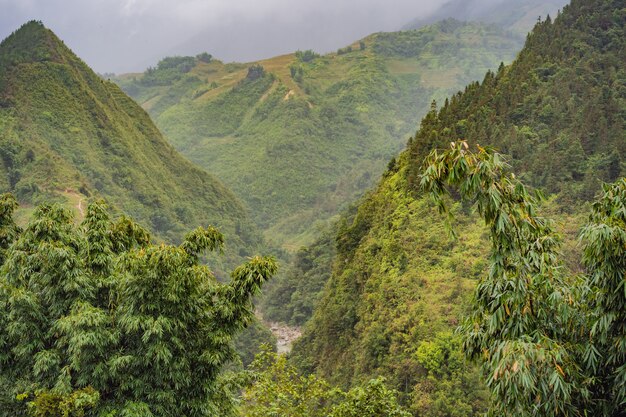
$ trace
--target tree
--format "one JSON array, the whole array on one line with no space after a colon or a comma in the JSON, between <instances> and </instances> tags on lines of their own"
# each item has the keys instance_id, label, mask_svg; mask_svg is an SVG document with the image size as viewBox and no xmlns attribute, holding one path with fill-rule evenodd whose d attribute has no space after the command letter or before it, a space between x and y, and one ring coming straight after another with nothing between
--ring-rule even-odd
<instances>
[{"instance_id":1,"label":"tree","mask_svg":"<svg viewBox=\"0 0 626 417\"><path fill-rule=\"evenodd\" d=\"M203 52L197 55L196 54L196 59L202 62L207 63L211 62L213 57L211 56L213 55L206 53L208 52Z\"/></svg>"},{"instance_id":2,"label":"tree","mask_svg":"<svg viewBox=\"0 0 626 417\"><path fill-rule=\"evenodd\" d=\"M323 379L314 375L303 376L298 373L294 366L289 364L285 356L275 354L266 347L253 362L248 375L248 383L243 395L243 401L240 412L243 417L285 416L298 417L411 417L397 402L396 392L387 388L384 379L374 379L363 385L346 392L332 387Z\"/></svg>"},{"instance_id":3,"label":"tree","mask_svg":"<svg viewBox=\"0 0 626 417\"><path fill-rule=\"evenodd\" d=\"M344 48L340 48L337 50L337 54L340 55L346 54L352 52L352 47L350 46L348 46Z\"/></svg>"},{"instance_id":4,"label":"tree","mask_svg":"<svg viewBox=\"0 0 626 417\"><path fill-rule=\"evenodd\" d=\"M436 416L467 417L479 415L485 412L484 405L488 403L488 398L486 390L480 390L476 387L481 387L479 371L471 366L463 355L461 347L462 341L460 336L454 335L449 331L436 334L433 338L420 342L415 355L417 360L426 372L419 377L413 392L412 411L421 416Z\"/></svg>"},{"instance_id":5,"label":"tree","mask_svg":"<svg viewBox=\"0 0 626 417\"><path fill-rule=\"evenodd\" d=\"M328 383L315 375L301 376L294 367L287 362L286 356L276 354L270 350L269 346L265 346L263 350L257 356L250 367L247 386L243 393L241 412L242 417L263 417L271 415L282 415L294 417L326 417L329 404L336 399L338 392L332 390Z\"/></svg>"},{"instance_id":6,"label":"tree","mask_svg":"<svg viewBox=\"0 0 626 417\"><path fill-rule=\"evenodd\" d=\"M312 50L307 50L303 51L297 50L299 51L296 51L295 55L298 60L302 62L309 62L316 58L321 56Z\"/></svg>"},{"instance_id":7,"label":"tree","mask_svg":"<svg viewBox=\"0 0 626 417\"><path fill-rule=\"evenodd\" d=\"M588 224L582 230L581 239L584 243L583 261L587 269L586 283L589 289L588 302L591 313L591 328L589 342L586 347L584 356L597 379L595 389L601 412L605 415L618 415L625 412L626 405L626 265L626 177L613 184L604 186L602 195L593 205Z\"/></svg>"},{"instance_id":8,"label":"tree","mask_svg":"<svg viewBox=\"0 0 626 417\"><path fill-rule=\"evenodd\" d=\"M488 228L492 245L489 274L477 286L472 313L460 327L464 340L464 349L469 358L482 361L484 374L494 400L489 414L503 416L576 416L586 414L608 416L623 415L626 373L624 342L626 335L624 276L626 253L626 179L605 187L604 195L594 204L590 222L584 229L586 277L565 276L559 260L558 240L551 223L537 214L538 196L532 196L507 168L500 154L478 147L479 153L471 152L466 142L457 142L444 152L432 151L426 160L426 168L421 179L421 187L430 193L442 212L447 212L446 195L450 194L449 187L457 188L462 199L475 203Z\"/></svg>"},{"instance_id":9,"label":"tree","mask_svg":"<svg viewBox=\"0 0 626 417\"><path fill-rule=\"evenodd\" d=\"M291 76L297 83L301 83L303 79L304 74L304 70L302 66L300 65L295 65L295 64L290 66L290 72Z\"/></svg>"},{"instance_id":10,"label":"tree","mask_svg":"<svg viewBox=\"0 0 626 417\"><path fill-rule=\"evenodd\" d=\"M251 298L276 271L277 266L272 258L255 257L233 271L230 284L218 283L207 266L199 263L203 251L221 249L224 238L214 227L199 228L189 233L180 246L153 245L147 232L126 217L114 222L110 220L104 202L89 204L85 221L77 227L70 212L56 205L46 205L37 209L25 230L17 233L9 218L16 204L8 195L0 198L0 229L9 243L0 272L0 305L6 313L0 317L0 355L1 416L21 416L28 412L37 416L81 415L87 408L99 415L174 415L197 416L220 415L220 410L231 407L218 382L222 367L235 357L230 341L253 317Z\"/></svg>"},{"instance_id":11,"label":"tree","mask_svg":"<svg viewBox=\"0 0 626 417\"><path fill-rule=\"evenodd\" d=\"M256 65L253 65L248 68L248 72L246 78L249 80L255 80L262 77L265 73L264 67L259 64L254 64Z\"/></svg>"},{"instance_id":12,"label":"tree","mask_svg":"<svg viewBox=\"0 0 626 417\"><path fill-rule=\"evenodd\" d=\"M343 401L332 409L329 415L331 417L409 417L412 415L406 411L398 404L395 392L385 387L384 379L375 379L370 381L362 387L355 388L346 393Z\"/></svg>"}]
</instances>

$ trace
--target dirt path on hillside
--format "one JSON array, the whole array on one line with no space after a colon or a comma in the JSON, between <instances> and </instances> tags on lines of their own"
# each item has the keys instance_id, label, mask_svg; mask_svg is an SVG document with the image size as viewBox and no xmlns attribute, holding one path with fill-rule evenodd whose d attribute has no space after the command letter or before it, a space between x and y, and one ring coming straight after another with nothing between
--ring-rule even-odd
<instances>
[{"instance_id":1,"label":"dirt path on hillside","mask_svg":"<svg viewBox=\"0 0 626 417\"><path fill-rule=\"evenodd\" d=\"M85 212L83 204L84 199L83 195L73 190L68 188L63 191L63 193L72 205L78 212L80 216L79 220L83 220L85 216Z\"/></svg>"},{"instance_id":2,"label":"dirt path on hillside","mask_svg":"<svg viewBox=\"0 0 626 417\"><path fill-rule=\"evenodd\" d=\"M83 219L85 215L84 214L83 205L82 207L83 200L81 197L78 203L77 208L82 218L83 216Z\"/></svg>"}]
</instances>

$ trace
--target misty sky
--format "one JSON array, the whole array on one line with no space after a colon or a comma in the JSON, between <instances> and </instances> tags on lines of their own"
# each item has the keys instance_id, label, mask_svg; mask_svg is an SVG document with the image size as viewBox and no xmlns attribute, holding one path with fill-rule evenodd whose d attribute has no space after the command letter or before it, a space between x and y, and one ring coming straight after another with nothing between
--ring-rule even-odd
<instances>
[{"instance_id":1,"label":"misty sky","mask_svg":"<svg viewBox=\"0 0 626 417\"><path fill-rule=\"evenodd\" d=\"M26 21L34 19L40 20L62 38L69 47L98 72L121 72L142 71L164 56L194 54L205 51L224 61L251 61L301 49L314 49L319 52L329 52L374 32L397 30L413 19L432 15L447 0L21 0L0 0L0 38L4 38ZM513 0L472 0L487 4Z\"/></svg>"}]
</instances>

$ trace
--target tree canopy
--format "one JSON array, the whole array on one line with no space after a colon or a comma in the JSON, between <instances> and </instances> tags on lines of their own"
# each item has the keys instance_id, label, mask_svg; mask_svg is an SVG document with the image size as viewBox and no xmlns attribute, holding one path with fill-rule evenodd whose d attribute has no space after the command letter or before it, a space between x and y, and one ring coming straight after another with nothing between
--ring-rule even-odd
<instances>
[{"instance_id":1,"label":"tree canopy","mask_svg":"<svg viewBox=\"0 0 626 417\"><path fill-rule=\"evenodd\" d=\"M0 306L5 313L0 318L0 416L22 416L29 411L36 416L80 416L87 408L96 415L162 416L167 415L201 416L224 415L231 406L229 396L223 395L218 381L222 367L235 357L230 341L253 317L251 298L278 268L270 257L253 257L232 272L230 284L218 283L208 267L198 261L204 251L220 250L225 238L214 227L200 228L188 233L180 246L152 245L149 233L126 217L112 221L103 202L89 204L84 221L78 226L69 211L57 205L45 205L36 209L29 224L22 230L15 225L11 215L17 206L14 197L4 194L0 200Z\"/></svg>"},{"instance_id":2,"label":"tree canopy","mask_svg":"<svg viewBox=\"0 0 626 417\"><path fill-rule=\"evenodd\" d=\"M588 224L582 230L581 239L584 244L585 273L579 276L566 276L560 260L559 241L552 224L537 213L538 196L533 196L514 174L507 172L507 166L500 155L488 149L471 152L466 142L453 142L448 150L430 152L421 181L422 188L431 194L442 212L447 212L446 195L450 194L449 187L456 189L464 200L475 203L488 228L492 246L489 271L476 288L472 311L460 327L464 340L464 349L469 357L480 361L493 398L491 416L576 416L585 414L607 416L623 415L626 395L626 348L626 293L623 288L626 264L626 178L604 187L604 192L594 204Z\"/></svg>"},{"instance_id":3,"label":"tree canopy","mask_svg":"<svg viewBox=\"0 0 626 417\"><path fill-rule=\"evenodd\" d=\"M386 387L384 378L373 379L366 383L347 392L332 386L322 378L315 375L301 375L294 366L289 363L286 356L273 353L268 349L264 349L256 358L248 372L248 382L243 394L243 400L240 411L242 417L260 417L279 416L302 417L411 417L409 413L398 404L397 392Z\"/></svg>"}]
</instances>

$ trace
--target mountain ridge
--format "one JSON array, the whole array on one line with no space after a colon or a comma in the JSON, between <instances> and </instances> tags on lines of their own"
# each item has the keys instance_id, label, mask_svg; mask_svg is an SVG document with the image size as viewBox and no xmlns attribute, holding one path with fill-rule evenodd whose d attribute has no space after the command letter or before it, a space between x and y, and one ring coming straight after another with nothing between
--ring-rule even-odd
<instances>
[{"instance_id":1,"label":"mountain ridge","mask_svg":"<svg viewBox=\"0 0 626 417\"><path fill-rule=\"evenodd\" d=\"M29 206L47 200L68 202L68 195L75 199L88 199L94 196L105 197L115 208L128 214L148 226L162 239L178 242L185 231L202 224L212 223L223 229L227 238L226 263L233 264L245 254L260 248L261 241L239 200L217 180L179 155L163 138L146 113L115 85L98 77L49 30L40 22L33 21L24 25L0 44L0 129L4 133L0 149L4 174L0 180L3 189L13 191L21 201Z\"/></svg>"},{"instance_id":2,"label":"mountain ridge","mask_svg":"<svg viewBox=\"0 0 626 417\"><path fill-rule=\"evenodd\" d=\"M266 237L293 250L306 243L351 200L359 196L384 169L385 165L402 147L422 115L426 113L432 99L443 100L446 96L500 63L512 59L522 39L493 26L448 20L417 31L374 34L341 48L337 52L321 56L312 51L303 51L246 64L224 63L208 57L169 57L139 76L129 74L115 80L150 113L174 146L193 161L215 173L247 203ZM258 66L263 67L259 77L250 79L248 71Z\"/></svg>"}]
</instances>

